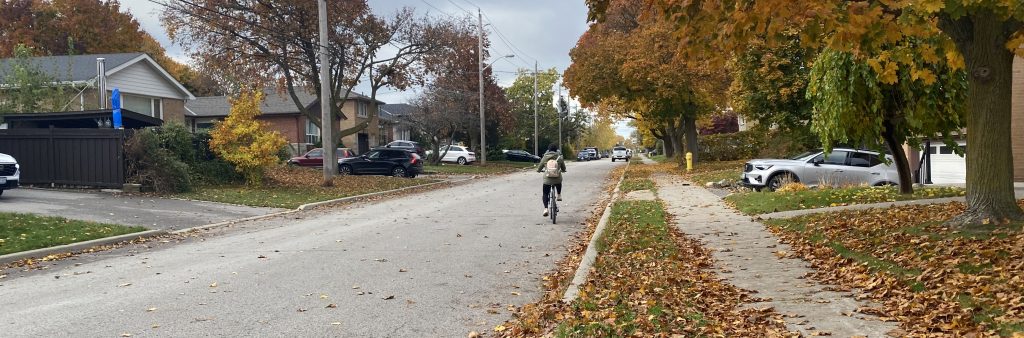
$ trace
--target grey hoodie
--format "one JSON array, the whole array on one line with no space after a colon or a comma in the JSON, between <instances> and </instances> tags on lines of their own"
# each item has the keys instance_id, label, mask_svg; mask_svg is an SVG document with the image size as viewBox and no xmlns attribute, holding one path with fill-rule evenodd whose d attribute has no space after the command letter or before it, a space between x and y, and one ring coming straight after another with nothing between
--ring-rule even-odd
<instances>
[{"instance_id":1,"label":"grey hoodie","mask_svg":"<svg viewBox=\"0 0 1024 338\"><path fill-rule=\"evenodd\" d=\"M559 152L555 151L547 151L541 159L536 172L545 172L547 162L552 159L557 159L558 164L562 173L566 172L566 167L564 161ZM556 178L550 177L545 176L544 181L544 185L553 185L562 183L562 176Z\"/></svg>"}]
</instances>

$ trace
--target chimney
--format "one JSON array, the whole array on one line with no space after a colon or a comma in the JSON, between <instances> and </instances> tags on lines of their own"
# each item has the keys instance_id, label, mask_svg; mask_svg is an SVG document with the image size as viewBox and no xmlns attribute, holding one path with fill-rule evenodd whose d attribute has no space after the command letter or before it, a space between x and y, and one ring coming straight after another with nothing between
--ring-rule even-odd
<instances>
[{"instance_id":1,"label":"chimney","mask_svg":"<svg viewBox=\"0 0 1024 338\"><path fill-rule=\"evenodd\" d=\"M106 91L105 62L105 58L96 58L97 76L97 80L96 85L99 101L99 109L107 109L108 105L108 100Z\"/></svg>"}]
</instances>

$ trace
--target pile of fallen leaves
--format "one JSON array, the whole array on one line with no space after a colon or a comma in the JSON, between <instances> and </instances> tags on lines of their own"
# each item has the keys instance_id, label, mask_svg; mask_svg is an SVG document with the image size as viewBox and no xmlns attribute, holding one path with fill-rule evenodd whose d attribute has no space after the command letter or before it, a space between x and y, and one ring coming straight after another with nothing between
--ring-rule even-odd
<instances>
[{"instance_id":1,"label":"pile of fallen leaves","mask_svg":"<svg viewBox=\"0 0 1024 338\"><path fill-rule=\"evenodd\" d=\"M549 292L541 303L525 305L513 320L502 326L501 335L515 337L552 335L561 336L668 336L673 335L696 336L780 336L788 334L779 315L770 308L755 309L744 305L755 300L745 292L719 279L712 270L713 259L710 252L697 241L681 235L669 221L661 201L622 201L614 204L611 219L598 243L599 254L586 284L582 285L579 298L570 304L563 304L560 299L571 273L547 277Z\"/></svg>"},{"instance_id":2,"label":"pile of fallen leaves","mask_svg":"<svg viewBox=\"0 0 1024 338\"><path fill-rule=\"evenodd\" d=\"M871 299L882 305L878 308L860 308L859 312L881 316L881 320L898 321L907 335L986 336L1020 336L1024 330L1024 234L1020 230L1020 225L990 225L968 232L945 227L942 223L965 210L963 202L847 212L819 214L795 219L768 221L774 231L795 249L794 255L810 261L817 270L813 277L822 281L840 286L843 291L858 290L856 297Z\"/></svg>"}]
</instances>

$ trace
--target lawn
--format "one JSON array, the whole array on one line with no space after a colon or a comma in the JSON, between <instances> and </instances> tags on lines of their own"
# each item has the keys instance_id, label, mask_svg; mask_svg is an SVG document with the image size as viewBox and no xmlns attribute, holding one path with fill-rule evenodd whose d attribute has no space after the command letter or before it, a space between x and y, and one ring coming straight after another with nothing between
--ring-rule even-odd
<instances>
[{"instance_id":1,"label":"lawn","mask_svg":"<svg viewBox=\"0 0 1024 338\"><path fill-rule=\"evenodd\" d=\"M58 217L50 217L27 214L0 212L0 255L56 246L102 238L145 231L146 228L136 226L132 227L66 219Z\"/></svg>"},{"instance_id":2,"label":"lawn","mask_svg":"<svg viewBox=\"0 0 1024 338\"><path fill-rule=\"evenodd\" d=\"M267 180L262 187L249 187L242 185L197 186L194 191L173 195L179 198L227 203L261 207L269 207L293 209L304 204L391 190L437 182L436 180L418 178L414 179L384 176L335 176L332 187L321 187L322 174L321 170L299 167L276 167L268 172Z\"/></svg>"},{"instance_id":3,"label":"lawn","mask_svg":"<svg viewBox=\"0 0 1024 338\"><path fill-rule=\"evenodd\" d=\"M1024 284L1020 276L1024 273L1024 234L1020 230L1024 224L993 224L970 231L958 231L942 224L965 209L964 203L936 204L819 214L795 218L768 221L770 228L793 247L795 255L810 261L818 270L814 277L844 289L859 289L858 296L872 299L882 305L878 308L861 308L860 312L877 314L886 320L899 321L907 336L1014 336L1024 333Z\"/></svg>"},{"instance_id":4,"label":"lawn","mask_svg":"<svg viewBox=\"0 0 1024 338\"><path fill-rule=\"evenodd\" d=\"M875 203L962 196L966 193L963 188L947 187L916 189L912 195L899 195L897 187L851 187L846 188L811 189L800 191L778 192L751 192L735 193L724 198L726 202L745 214L753 215L792 210L798 210L857 204Z\"/></svg>"},{"instance_id":5,"label":"lawn","mask_svg":"<svg viewBox=\"0 0 1024 338\"><path fill-rule=\"evenodd\" d=\"M519 170L525 168L535 167L538 164L527 162L493 161L489 161L486 165L482 165L475 163L468 165L461 165L450 163L446 163L439 165L428 165L424 167L424 171L428 173L445 174L475 174L480 175L499 174Z\"/></svg>"}]
</instances>

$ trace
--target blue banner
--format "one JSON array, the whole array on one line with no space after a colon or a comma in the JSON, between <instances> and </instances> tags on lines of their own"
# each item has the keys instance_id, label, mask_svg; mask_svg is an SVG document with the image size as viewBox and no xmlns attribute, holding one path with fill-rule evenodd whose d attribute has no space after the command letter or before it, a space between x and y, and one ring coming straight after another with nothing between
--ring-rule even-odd
<instances>
[{"instance_id":1,"label":"blue banner","mask_svg":"<svg viewBox=\"0 0 1024 338\"><path fill-rule=\"evenodd\" d=\"M111 98L111 102L113 119L113 128L118 129L123 129L122 119L121 102L121 97L120 92L118 88L114 88L112 92Z\"/></svg>"}]
</instances>

